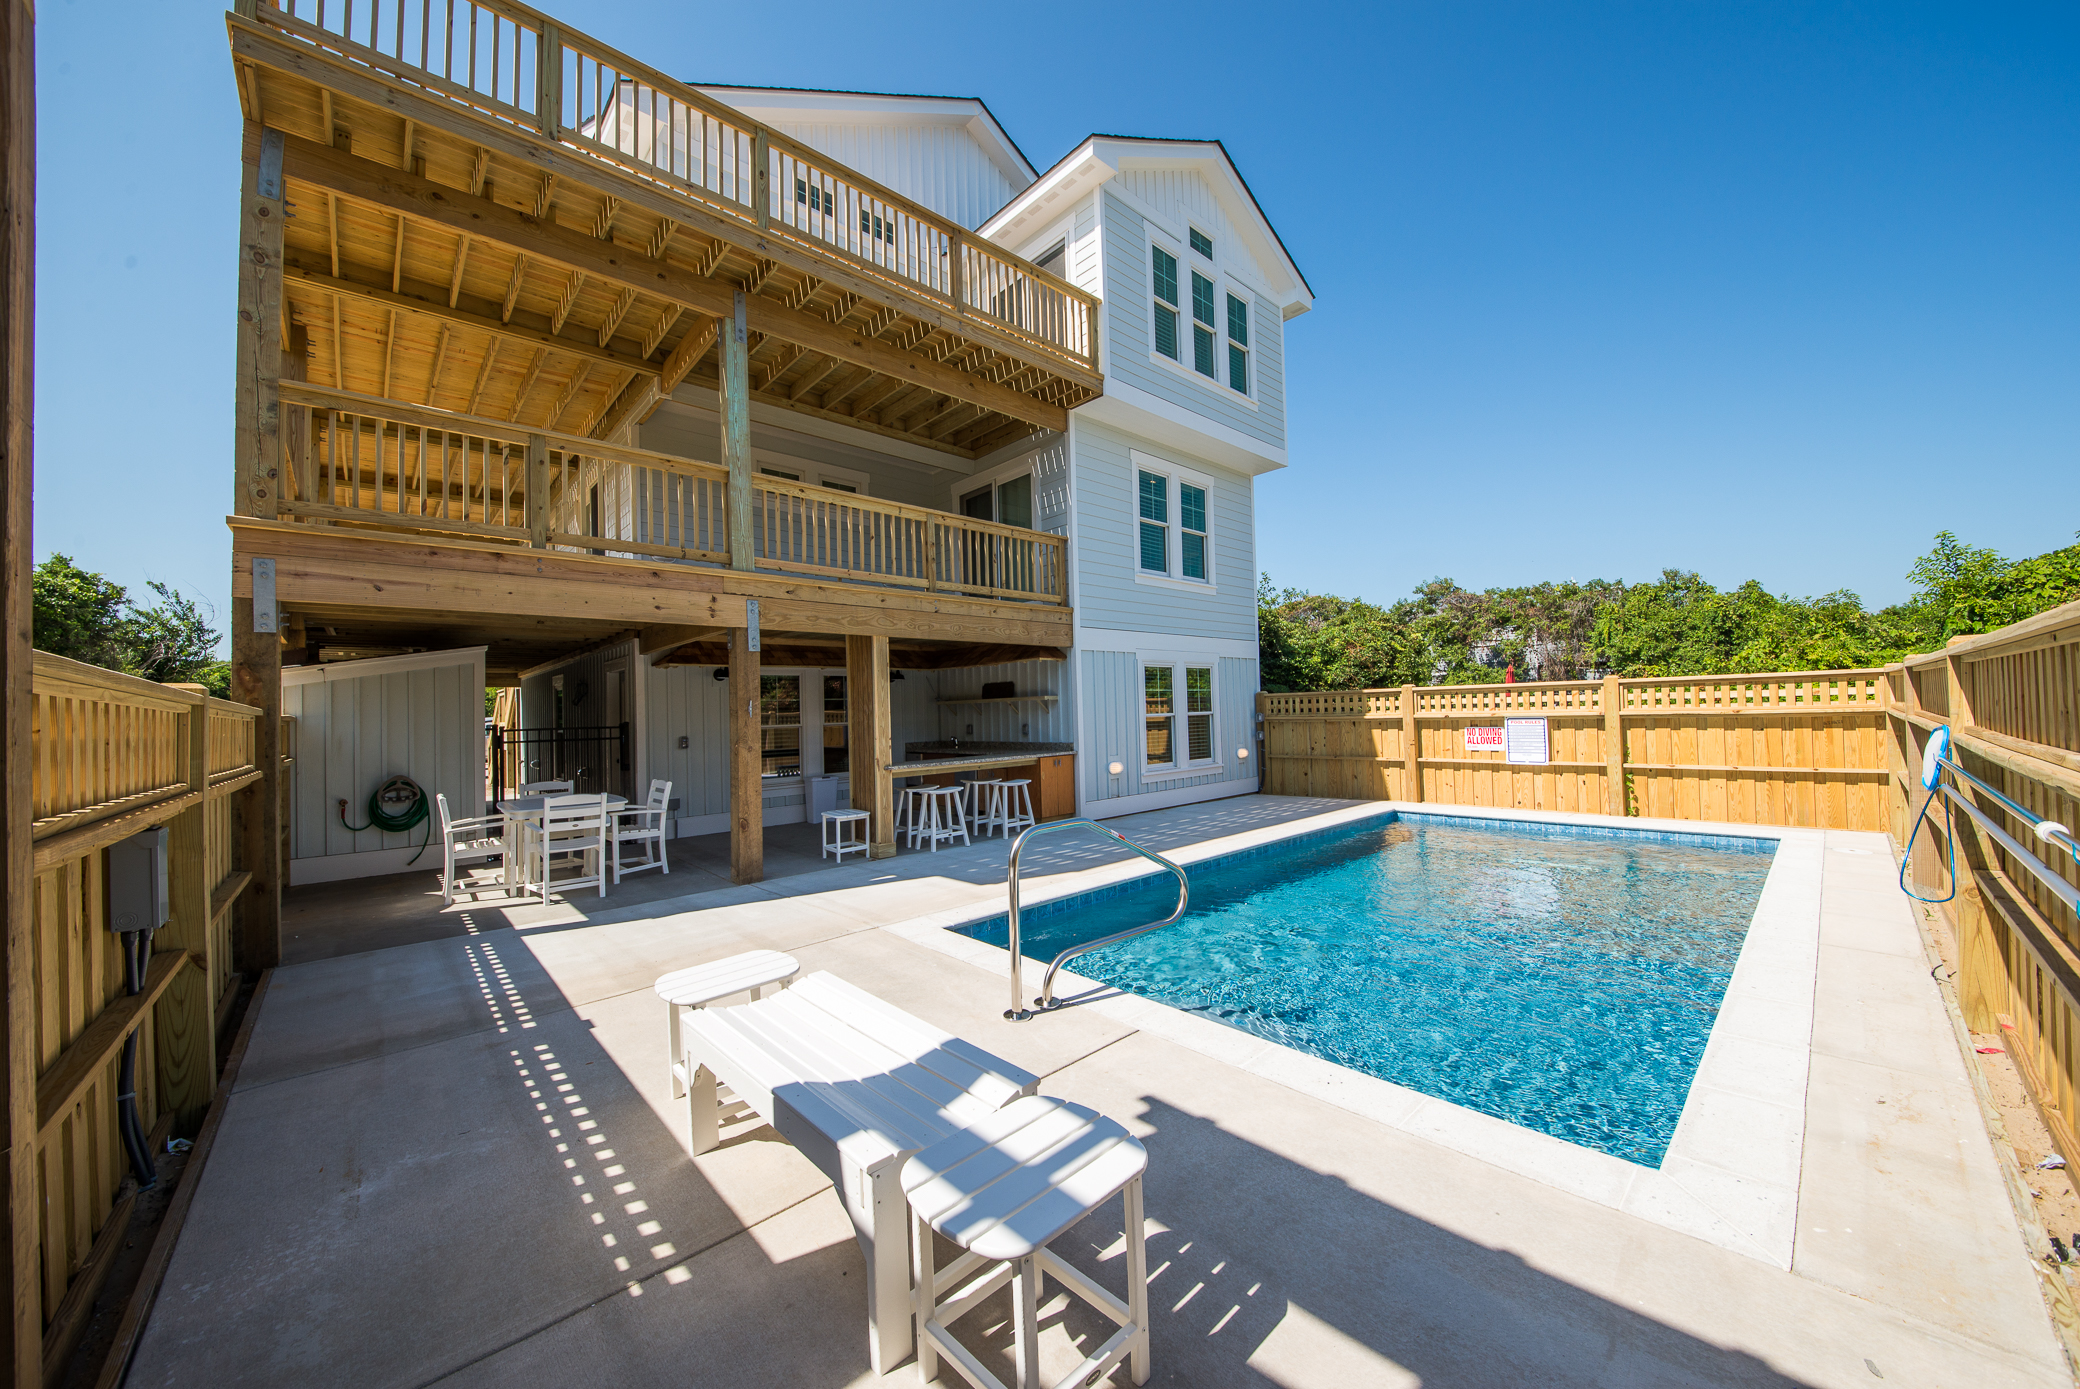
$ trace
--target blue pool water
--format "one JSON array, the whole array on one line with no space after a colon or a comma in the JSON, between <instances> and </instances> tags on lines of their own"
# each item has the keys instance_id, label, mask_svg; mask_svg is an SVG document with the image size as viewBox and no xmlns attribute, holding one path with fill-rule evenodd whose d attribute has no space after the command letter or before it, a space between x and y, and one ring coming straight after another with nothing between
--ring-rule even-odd
<instances>
[{"instance_id":1,"label":"blue pool water","mask_svg":"<svg viewBox=\"0 0 2080 1389\"><path fill-rule=\"evenodd\" d=\"M1078 958L1070 970L1362 1071L1630 1161L1658 1167L1674 1130L1770 866L1775 841L1606 830L1403 814L1215 860L1191 869L1192 910L1171 927ZM1168 915L1176 881L1166 874L1024 911L1022 954L1046 962L1062 949ZM1009 933L1002 916L960 929L1002 947Z\"/></svg>"}]
</instances>

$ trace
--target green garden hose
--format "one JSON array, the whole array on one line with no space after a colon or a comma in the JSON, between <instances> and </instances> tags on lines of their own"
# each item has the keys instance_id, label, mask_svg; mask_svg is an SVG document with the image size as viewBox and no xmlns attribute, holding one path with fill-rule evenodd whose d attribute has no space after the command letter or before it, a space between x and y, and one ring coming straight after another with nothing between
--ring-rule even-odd
<instances>
[{"instance_id":1,"label":"green garden hose","mask_svg":"<svg viewBox=\"0 0 2080 1389\"><path fill-rule=\"evenodd\" d=\"M353 832L375 829L388 833L405 833L423 823L428 824L427 832L407 868L416 863L430 842L429 799L421 788L407 776L393 776L371 794L365 809L370 823L357 827L347 822L347 801L343 798L337 802L339 816L344 827Z\"/></svg>"}]
</instances>

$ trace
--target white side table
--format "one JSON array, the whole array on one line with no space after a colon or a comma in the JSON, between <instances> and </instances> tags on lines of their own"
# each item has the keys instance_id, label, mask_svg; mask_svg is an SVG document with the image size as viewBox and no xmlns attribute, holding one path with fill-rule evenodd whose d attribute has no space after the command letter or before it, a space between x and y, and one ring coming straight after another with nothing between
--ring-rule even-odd
<instances>
[{"instance_id":1,"label":"white side table","mask_svg":"<svg viewBox=\"0 0 2080 1389\"><path fill-rule=\"evenodd\" d=\"M770 950L753 950L701 965L668 973L657 978L653 989L668 1006L668 1050L674 1098L685 1098L687 1074L681 1042L681 1010L702 1008L738 994L748 994L753 1002L759 999L768 985L786 986L800 971L799 963L790 955Z\"/></svg>"},{"instance_id":2,"label":"white side table","mask_svg":"<svg viewBox=\"0 0 2080 1389\"><path fill-rule=\"evenodd\" d=\"M952 1336L947 1326L1007 1280L1012 1283L1018 1389L1038 1388L1038 1310L1045 1275L1114 1321L1121 1329L1096 1348L1060 1385L1092 1385L1129 1356L1134 1384L1147 1383L1150 1364L1142 1177L1147 1165L1147 1150L1117 1122L1081 1105L1048 1096L1026 1096L976 1120L915 1154L903 1167L901 1182L914 1218L914 1297L920 1382L934 1380L940 1355L954 1361L968 1380L982 1389L1007 1388ZM1117 1194L1123 1197L1127 1297L1123 1301L1053 1253L1047 1245ZM934 1231L967 1252L944 1268L935 1267ZM957 1285L960 1290L942 1302L939 1293Z\"/></svg>"},{"instance_id":3,"label":"white side table","mask_svg":"<svg viewBox=\"0 0 2080 1389\"><path fill-rule=\"evenodd\" d=\"M868 837L870 813L856 808L821 812L821 857L835 856L841 864L846 853L857 852L866 857L869 849Z\"/></svg>"}]
</instances>

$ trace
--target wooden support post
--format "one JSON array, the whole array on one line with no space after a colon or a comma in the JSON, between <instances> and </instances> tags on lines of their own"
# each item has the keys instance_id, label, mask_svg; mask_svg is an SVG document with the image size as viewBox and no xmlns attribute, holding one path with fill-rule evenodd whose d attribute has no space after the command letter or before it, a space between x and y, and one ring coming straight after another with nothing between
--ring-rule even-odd
<instances>
[{"instance_id":1,"label":"wooden support post","mask_svg":"<svg viewBox=\"0 0 2080 1389\"><path fill-rule=\"evenodd\" d=\"M1625 775L1625 749L1622 716L1623 692L1619 678L1613 675L1605 678L1602 684L1601 698L1603 711L1606 770L1606 796L1605 813L1614 816L1628 815Z\"/></svg>"},{"instance_id":2,"label":"wooden support post","mask_svg":"<svg viewBox=\"0 0 2080 1389\"><path fill-rule=\"evenodd\" d=\"M201 970L181 968L152 1011L160 1109L173 1115L177 1133L188 1136L198 1129L215 1089L215 1013L209 964L211 901L214 884L209 881L206 839L207 800L179 813L169 825L168 848L169 918L154 938L155 950L186 950L204 964ZM207 703L199 700L188 716L188 785L206 791L208 778Z\"/></svg>"},{"instance_id":3,"label":"wooden support post","mask_svg":"<svg viewBox=\"0 0 2080 1389\"><path fill-rule=\"evenodd\" d=\"M239 920L236 966L242 972L256 972L280 964L280 904L287 859L283 851L285 778L281 766L281 645L278 634L253 632L253 599L235 597L232 602L233 652L231 697L263 711L255 723L255 759L262 772L260 779L238 795L239 867L253 876L237 907Z\"/></svg>"},{"instance_id":4,"label":"wooden support post","mask_svg":"<svg viewBox=\"0 0 2080 1389\"><path fill-rule=\"evenodd\" d=\"M741 629L731 633L729 652L729 737L731 853L732 882L741 885L763 881L762 741L758 710L760 692L759 655L748 649L748 633Z\"/></svg>"},{"instance_id":5,"label":"wooden support post","mask_svg":"<svg viewBox=\"0 0 2080 1389\"><path fill-rule=\"evenodd\" d=\"M1956 986L1961 1012L1969 1029L1989 1034L1998 1028L1998 1015L2009 1010L2009 983L2002 948L2009 929L2003 919L1988 909L1980 887L1981 876L2000 862L1998 850L1970 818L1958 814L1954 863L1958 882L1953 908L1959 958ZM1944 662L1948 688L1948 722L1954 731L1974 726L1971 685L1962 661L1952 656ZM1978 792L1966 782L1963 793L1983 810L1999 810L1984 803ZM1962 763L1967 755L1953 742L1952 758ZM1981 763L1980 775L1999 776Z\"/></svg>"},{"instance_id":6,"label":"wooden support post","mask_svg":"<svg viewBox=\"0 0 2080 1389\"><path fill-rule=\"evenodd\" d=\"M1414 685L1403 685L1401 693L1404 783L1402 800L1420 802L1424 799L1420 761L1420 745L1416 694Z\"/></svg>"},{"instance_id":7,"label":"wooden support post","mask_svg":"<svg viewBox=\"0 0 2080 1389\"><path fill-rule=\"evenodd\" d=\"M735 293L733 317L723 323L720 331L722 444L723 462L727 470L727 519L731 567L745 572L755 568L752 517L752 465L749 435L749 399L746 295L740 289Z\"/></svg>"},{"instance_id":8,"label":"wooden support post","mask_svg":"<svg viewBox=\"0 0 2080 1389\"><path fill-rule=\"evenodd\" d=\"M525 510L530 546L539 549L547 549L550 527L550 465L548 444L545 434L529 433L527 441Z\"/></svg>"},{"instance_id":9,"label":"wooden support post","mask_svg":"<svg viewBox=\"0 0 2080 1389\"><path fill-rule=\"evenodd\" d=\"M33 8L27 0L0 0L0 124L0 312L0 514L0 713L0 800L4 800L5 832L0 835L0 876L5 892L4 1056L7 1256L0 1264L7 1306L8 1383L19 1389L41 1386L42 1311L35 1156L37 1128L34 942L30 909L33 872L32 820L31 481L32 470L35 120Z\"/></svg>"},{"instance_id":10,"label":"wooden support post","mask_svg":"<svg viewBox=\"0 0 2080 1389\"><path fill-rule=\"evenodd\" d=\"M281 372L282 338L284 196L284 135L276 129L255 127L248 121L241 208L236 363L235 451L237 482L233 509L236 514L272 518L278 515L281 462L281 423L277 384Z\"/></svg>"},{"instance_id":11,"label":"wooden support post","mask_svg":"<svg viewBox=\"0 0 2080 1389\"><path fill-rule=\"evenodd\" d=\"M889 638L875 635L850 635L846 637L849 765L852 808L869 811L869 859L891 858L896 851L893 817L893 775L885 769L893 759L890 703Z\"/></svg>"}]
</instances>

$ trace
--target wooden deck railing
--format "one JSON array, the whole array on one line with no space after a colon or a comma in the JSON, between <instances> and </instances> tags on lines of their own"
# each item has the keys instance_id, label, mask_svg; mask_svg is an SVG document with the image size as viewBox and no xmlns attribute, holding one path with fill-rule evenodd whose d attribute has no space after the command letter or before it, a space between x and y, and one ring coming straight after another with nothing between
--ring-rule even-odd
<instances>
[{"instance_id":1,"label":"wooden deck railing","mask_svg":"<svg viewBox=\"0 0 2080 1389\"><path fill-rule=\"evenodd\" d=\"M35 1162L41 1224L41 1301L48 1345L61 1345L84 1324L80 1298L66 1300L69 1283L84 1267L112 1257L128 1209L119 1200L128 1168L116 1131L117 1073L125 1037L140 1034L138 1104L145 1127L198 1118L215 1084L215 1032L235 983L230 910L250 876L234 867L233 795L261 779L254 757L259 710L36 652L32 688L32 954L38 1129ZM124 837L161 824L167 827L171 918L158 935L144 995L127 994L119 939L108 929L104 849Z\"/></svg>"},{"instance_id":2,"label":"wooden deck railing","mask_svg":"<svg viewBox=\"0 0 2080 1389\"><path fill-rule=\"evenodd\" d=\"M1769 824L1885 829L1882 671L1860 671L1398 688L1356 691L1258 695L1263 745L1262 787L1269 792ZM1505 752L1467 746L1467 728L1496 725L1509 716L1547 719L1550 762L1509 764Z\"/></svg>"},{"instance_id":3,"label":"wooden deck railing","mask_svg":"<svg viewBox=\"0 0 2080 1389\"><path fill-rule=\"evenodd\" d=\"M306 408L309 436L297 442L280 511L287 518L494 539L549 548L710 564L730 563L726 469L717 465L286 380L279 385L284 404ZM1059 536L761 475L753 480L752 525L755 568L925 591L1066 604L1066 541Z\"/></svg>"},{"instance_id":4,"label":"wooden deck railing","mask_svg":"<svg viewBox=\"0 0 2080 1389\"><path fill-rule=\"evenodd\" d=\"M526 6L504 0L240 0L241 15L479 113L556 141L758 230L1011 336L1038 353L1084 369L1097 370L1096 297L985 241L948 219L686 85Z\"/></svg>"},{"instance_id":5,"label":"wooden deck railing","mask_svg":"<svg viewBox=\"0 0 2080 1389\"><path fill-rule=\"evenodd\" d=\"M1897 845L1907 843L1926 794L1918 784L1921 759L1931 729L1944 724L1952 730L1952 756L1974 774L2041 818L2080 828L2080 603L2070 603L2026 621L1905 662L1885 672L1889 692L1890 830ZM1957 877L1956 897L1939 907L1956 933L1958 1001L1972 1031L2000 1035L2064 1154L2080 1150L2080 920L2067 903L2025 868L2014 852L1961 811L1952 816L1957 842L1948 845L1940 803L1916 839L1911 879L1927 898L1946 895L1953 848ZM2025 821L1982 792L1966 790L1977 809L2067 882L2080 886L2080 867L2057 842L2038 839Z\"/></svg>"}]
</instances>

